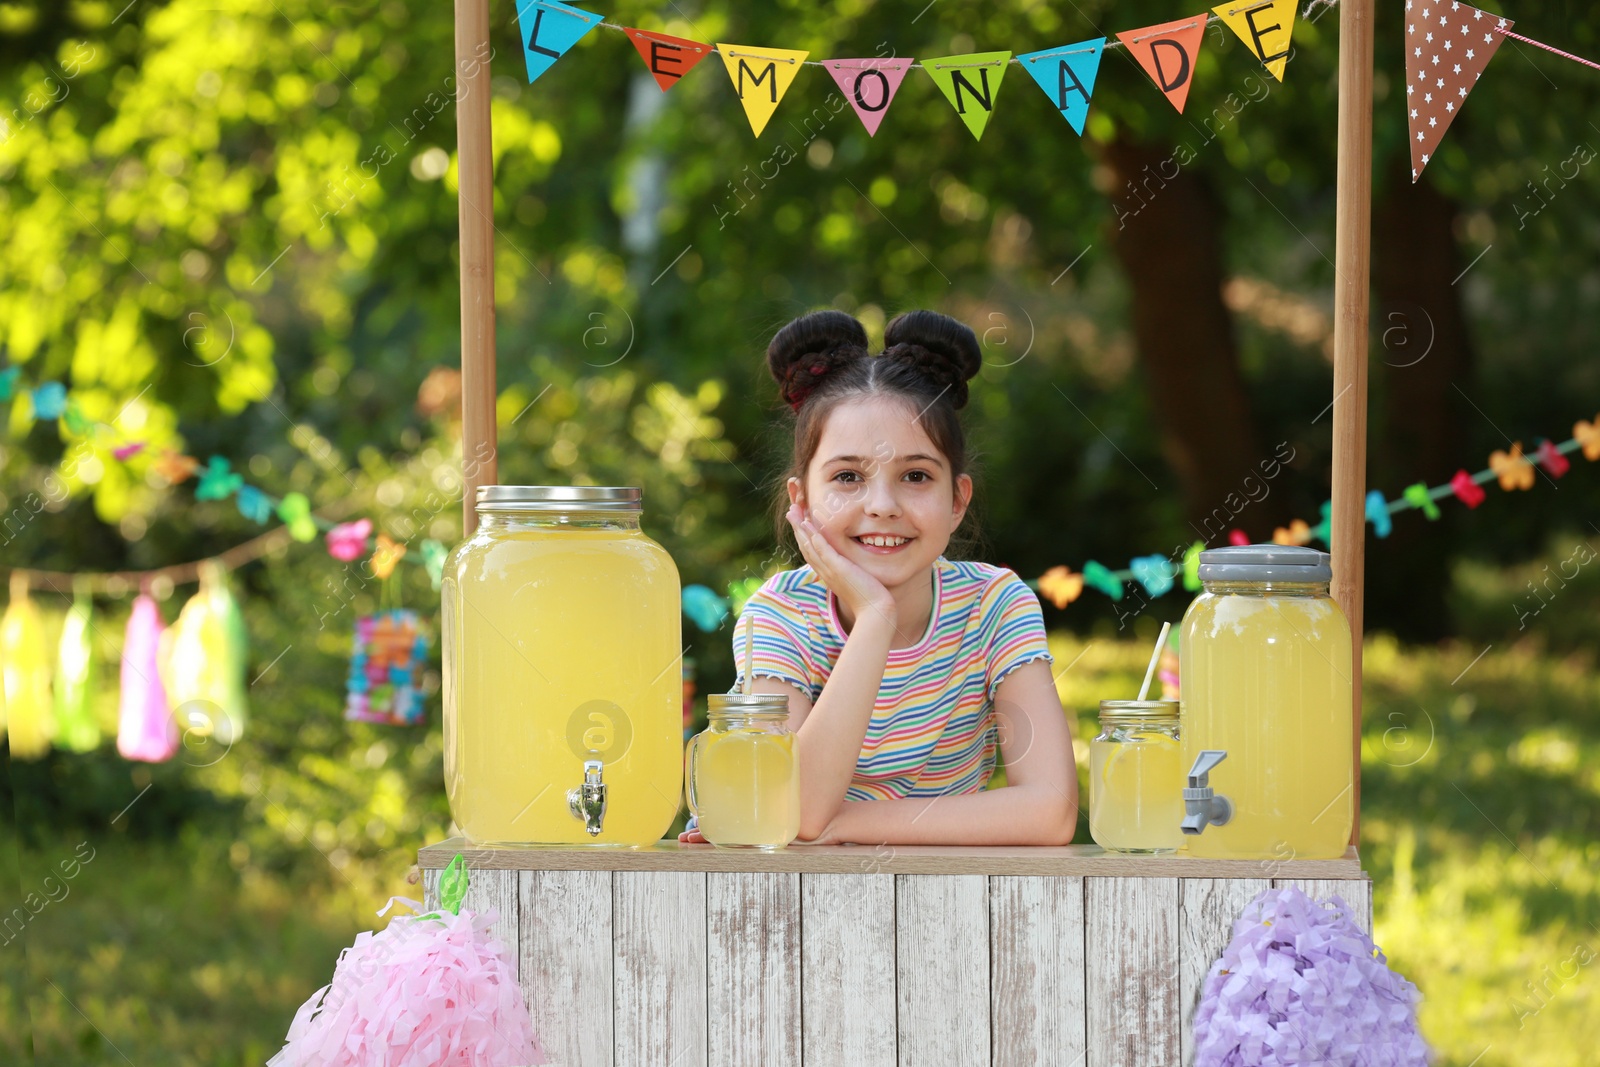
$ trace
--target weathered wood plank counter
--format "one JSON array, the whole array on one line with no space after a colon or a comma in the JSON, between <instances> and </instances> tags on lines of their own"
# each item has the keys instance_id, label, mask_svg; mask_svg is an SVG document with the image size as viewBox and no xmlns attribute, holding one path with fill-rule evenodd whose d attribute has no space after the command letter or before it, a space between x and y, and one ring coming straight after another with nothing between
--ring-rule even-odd
<instances>
[{"instance_id":1,"label":"weathered wood plank counter","mask_svg":"<svg viewBox=\"0 0 1600 1067\"><path fill-rule=\"evenodd\" d=\"M669 842L641 849L481 848L453 838L419 852L428 904L436 905L438 872L460 851L472 875L466 906L499 912L496 933L514 954L536 1031L552 1063L582 1067L881 1067L1054 1065L1096 1067L1172 1067L1193 1062L1189 1023L1205 973L1229 940L1233 919L1261 889L1293 884L1317 899L1343 898L1359 926L1371 932L1371 886L1353 847L1343 859L1258 862L1108 854L1097 847L800 846L770 855Z\"/></svg>"}]
</instances>

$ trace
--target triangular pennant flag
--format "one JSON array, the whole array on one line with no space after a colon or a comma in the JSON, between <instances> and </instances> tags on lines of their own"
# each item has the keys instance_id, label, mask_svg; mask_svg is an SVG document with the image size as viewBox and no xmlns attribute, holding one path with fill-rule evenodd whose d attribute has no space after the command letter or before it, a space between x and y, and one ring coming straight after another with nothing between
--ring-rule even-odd
<instances>
[{"instance_id":1,"label":"triangular pennant flag","mask_svg":"<svg viewBox=\"0 0 1600 1067\"><path fill-rule=\"evenodd\" d=\"M538 79L579 40L601 23L601 15L581 10L556 0L518 0L518 18L530 84Z\"/></svg>"},{"instance_id":2,"label":"triangular pennant flag","mask_svg":"<svg viewBox=\"0 0 1600 1067\"><path fill-rule=\"evenodd\" d=\"M980 139L993 112L1000 84L1011 56L1008 50L940 57L921 61L921 66L933 79L976 139Z\"/></svg>"},{"instance_id":3,"label":"triangular pennant flag","mask_svg":"<svg viewBox=\"0 0 1600 1067\"><path fill-rule=\"evenodd\" d=\"M1118 38L1176 109L1182 113L1190 88L1208 17L1201 13L1187 18L1118 33Z\"/></svg>"},{"instance_id":4,"label":"triangular pennant flag","mask_svg":"<svg viewBox=\"0 0 1600 1067\"><path fill-rule=\"evenodd\" d=\"M1298 0L1234 0L1211 9L1246 45L1281 83L1289 56L1292 31Z\"/></svg>"},{"instance_id":5,"label":"triangular pennant flag","mask_svg":"<svg viewBox=\"0 0 1600 1067\"><path fill-rule=\"evenodd\" d=\"M779 49L719 43L715 46L723 60L755 135L759 137L796 76L809 53L802 50Z\"/></svg>"},{"instance_id":6,"label":"triangular pennant flag","mask_svg":"<svg viewBox=\"0 0 1600 1067\"><path fill-rule=\"evenodd\" d=\"M1497 29L1510 29L1513 21L1455 2L1418 6L1408 2L1405 14L1407 94L1413 181L1417 180L1484 69L1504 39Z\"/></svg>"},{"instance_id":7,"label":"triangular pennant flag","mask_svg":"<svg viewBox=\"0 0 1600 1067\"><path fill-rule=\"evenodd\" d=\"M662 91L670 89L678 80L711 52L711 45L660 33L625 27L624 32L634 45Z\"/></svg>"},{"instance_id":8,"label":"triangular pennant flag","mask_svg":"<svg viewBox=\"0 0 1600 1067\"><path fill-rule=\"evenodd\" d=\"M1102 37L1065 46L1019 55L1022 69L1030 74L1078 134L1082 135L1106 39Z\"/></svg>"},{"instance_id":9,"label":"triangular pennant flag","mask_svg":"<svg viewBox=\"0 0 1600 1067\"><path fill-rule=\"evenodd\" d=\"M828 59L823 64L861 120L870 136L874 136L912 61L908 59L884 58L864 59Z\"/></svg>"}]
</instances>

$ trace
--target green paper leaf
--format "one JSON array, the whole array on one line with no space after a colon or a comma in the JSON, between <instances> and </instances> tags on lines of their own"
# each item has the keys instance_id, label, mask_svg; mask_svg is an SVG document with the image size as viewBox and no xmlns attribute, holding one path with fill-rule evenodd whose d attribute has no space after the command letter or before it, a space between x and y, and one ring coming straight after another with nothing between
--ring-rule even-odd
<instances>
[{"instance_id":1,"label":"green paper leaf","mask_svg":"<svg viewBox=\"0 0 1600 1067\"><path fill-rule=\"evenodd\" d=\"M469 876L464 864L464 857L458 853L440 875L440 898L442 907L454 914L458 914L468 888Z\"/></svg>"}]
</instances>

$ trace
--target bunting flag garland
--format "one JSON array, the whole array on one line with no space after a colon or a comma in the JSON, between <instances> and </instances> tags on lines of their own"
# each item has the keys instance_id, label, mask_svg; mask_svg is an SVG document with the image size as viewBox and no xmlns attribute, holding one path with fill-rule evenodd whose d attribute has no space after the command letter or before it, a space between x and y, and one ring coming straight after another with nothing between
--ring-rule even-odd
<instances>
[{"instance_id":1,"label":"bunting flag garland","mask_svg":"<svg viewBox=\"0 0 1600 1067\"><path fill-rule=\"evenodd\" d=\"M575 44L602 22L600 16L571 6L558 0L518 0L518 17L529 82L534 82Z\"/></svg>"},{"instance_id":2,"label":"bunting flag garland","mask_svg":"<svg viewBox=\"0 0 1600 1067\"><path fill-rule=\"evenodd\" d=\"M1445 133L1463 106L1465 98L1504 39L1495 29L1510 30L1511 21L1464 4L1407 0L1405 13L1406 31L1406 86L1413 182L1417 181Z\"/></svg>"},{"instance_id":3,"label":"bunting flag garland","mask_svg":"<svg viewBox=\"0 0 1600 1067\"><path fill-rule=\"evenodd\" d=\"M49 666L41 617L28 592L28 586L13 578L9 603L0 624L0 673L3 677L5 722L11 757L26 760L38 759L48 753L54 733Z\"/></svg>"},{"instance_id":4,"label":"bunting flag garland","mask_svg":"<svg viewBox=\"0 0 1600 1067\"><path fill-rule=\"evenodd\" d=\"M889 106L897 92L912 61L908 59L873 58L869 59L836 59L825 61L824 66L853 108L871 137L875 135Z\"/></svg>"},{"instance_id":5,"label":"bunting flag garland","mask_svg":"<svg viewBox=\"0 0 1600 1067\"><path fill-rule=\"evenodd\" d=\"M1127 46L1129 52L1178 112L1182 113L1189 91L1208 19L1204 12L1187 18L1118 33L1116 37Z\"/></svg>"},{"instance_id":6,"label":"bunting flag garland","mask_svg":"<svg viewBox=\"0 0 1600 1067\"><path fill-rule=\"evenodd\" d=\"M121 663L118 751L125 759L147 762L165 762L176 753L180 739L159 670L160 651L164 630L158 606L149 594L141 594L134 602L126 630Z\"/></svg>"},{"instance_id":7,"label":"bunting flag garland","mask_svg":"<svg viewBox=\"0 0 1600 1067\"><path fill-rule=\"evenodd\" d=\"M780 49L718 43L715 47L722 59L755 135L759 137L794 80L809 53L802 50Z\"/></svg>"},{"instance_id":8,"label":"bunting flag garland","mask_svg":"<svg viewBox=\"0 0 1600 1067\"><path fill-rule=\"evenodd\" d=\"M975 138L980 139L993 113L996 98L1011 55L1010 51L994 51L942 57L921 61L922 68L930 75Z\"/></svg>"},{"instance_id":9,"label":"bunting flag garland","mask_svg":"<svg viewBox=\"0 0 1600 1067\"><path fill-rule=\"evenodd\" d=\"M1046 94L1077 134L1082 135L1106 40L1102 37L1056 48L1023 54L1017 57L1022 67Z\"/></svg>"},{"instance_id":10,"label":"bunting flag garland","mask_svg":"<svg viewBox=\"0 0 1600 1067\"><path fill-rule=\"evenodd\" d=\"M1249 2L1232 1L1211 9L1222 21L1250 50L1276 79L1282 82L1289 54L1297 0L1256 0Z\"/></svg>"},{"instance_id":11,"label":"bunting flag garland","mask_svg":"<svg viewBox=\"0 0 1600 1067\"><path fill-rule=\"evenodd\" d=\"M75 752L91 751L100 745L101 731L94 714L92 680L94 671L92 599L80 593L74 599L65 619L59 643L54 683L56 738L58 747Z\"/></svg>"},{"instance_id":12,"label":"bunting flag garland","mask_svg":"<svg viewBox=\"0 0 1600 1067\"><path fill-rule=\"evenodd\" d=\"M679 79L710 53L711 49L702 43L661 33L626 27L625 33L633 44L663 93L673 87Z\"/></svg>"}]
</instances>

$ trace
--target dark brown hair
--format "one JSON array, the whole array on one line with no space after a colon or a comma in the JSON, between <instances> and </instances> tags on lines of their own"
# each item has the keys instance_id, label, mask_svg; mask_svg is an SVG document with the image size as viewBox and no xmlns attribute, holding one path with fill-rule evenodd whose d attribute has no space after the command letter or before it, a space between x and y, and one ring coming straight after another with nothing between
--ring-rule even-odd
<instances>
[{"instance_id":1,"label":"dark brown hair","mask_svg":"<svg viewBox=\"0 0 1600 1067\"><path fill-rule=\"evenodd\" d=\"M968 403L968 381L977 374L982 362L977 336L969 327L955 319L929 310L906 311L886 326L883 352L870 355L865 329L854 317L834 309L804 314L780 329L769 344L766 356L768 368L795 417L793 454L789 469L779 481L774 520L781 541L788 535L786 481L791 476L804 482L830 412L842 401L867 396L896 397L911 406L921 427L949 463L952 479L970 471L970 458L958 411Z\"/></svg>"}]
</instances>

